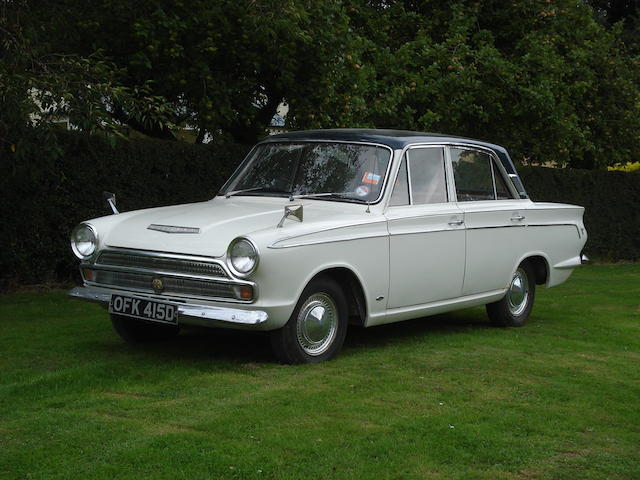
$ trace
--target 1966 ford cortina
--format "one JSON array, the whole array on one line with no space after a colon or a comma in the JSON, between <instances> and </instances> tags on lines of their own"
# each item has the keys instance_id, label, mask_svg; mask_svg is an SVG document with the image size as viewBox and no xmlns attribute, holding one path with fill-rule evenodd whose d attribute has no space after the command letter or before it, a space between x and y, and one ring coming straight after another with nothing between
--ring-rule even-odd
<instances>
[{"instance_id":1,"label":"1966 ford cortina","mask_svg":"<svg viewBox=\"0 0 640 480\"><path fill-rule=\"evenodd\" d=\"M334 357L341 348L349 324L372 326L484 304L491 322L499 326L523 326L532 310L536 285L553 286L562 283L585 258L580 254L587 239L580 206L531 202L504 147L475 140L404 131L346 129L295 132L271 136L259 143L213 199L200 203L118 213L113 196L108 199L115 214L81 223L72 233L71 246L79 260L84 286L71 290L70 296L107 305L113 325L120 336L131 342L167 338L177 334L181 326L194 325L269 331L275 356L287 363L319 362Z\"/></svg>"}]
</instances>

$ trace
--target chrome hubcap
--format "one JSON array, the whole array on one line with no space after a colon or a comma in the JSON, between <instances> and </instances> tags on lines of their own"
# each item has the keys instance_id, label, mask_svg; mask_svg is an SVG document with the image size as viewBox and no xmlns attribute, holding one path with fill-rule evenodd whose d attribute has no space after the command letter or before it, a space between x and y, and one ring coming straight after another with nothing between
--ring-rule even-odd
<instances>
[{"instance_id":1,"label":"chrome hubcap","mask_svg":"<svg viewBox=\"0 0 640 480\"><path fill-rule=\"evenodd\" d=\"M306 353L313 356L321 355L330 347L336 337L338 321L337 309L333 300L327 295L323 293L316 293L308 298L302 306L297 317L297 336L299 344Z\"/></svg>"},{"instance_id":2,"label":"chrome hubcap","mask_svg":"<svg viewBox=\"0 0 640 480\"><path fill-rule=\"evenodd\" d=\"M527 307L529 294L529 285L526 273L522 268L518 268L511 282L507 295L508 308L511 314L515 316L522 314Z\"/></svg>"}]
</instances>

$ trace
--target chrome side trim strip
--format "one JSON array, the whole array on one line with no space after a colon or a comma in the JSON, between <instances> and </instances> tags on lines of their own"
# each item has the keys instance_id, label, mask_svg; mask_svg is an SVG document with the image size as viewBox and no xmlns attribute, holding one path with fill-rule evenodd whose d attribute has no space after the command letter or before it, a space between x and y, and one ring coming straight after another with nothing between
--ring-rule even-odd
<instances>
[{"instance_id":1,"label":"chrome side trim strip","mask_svg":"<svg viewBox=\"0 0 640 480\"><path fill-rule=\"evenodd\" d=\"M538 227L561 226L566 226L577 227L577 225L573 223L541 223L539 224L521 224L489 226L473 227L467 227L467 230L492 229L501 228L521 228Z\"/></svg>"},{"instance_id":2,"label":"chrome side trim strip","mask_svg":"<svg viewBox=\"0 0 640 480\"><path fill-rule=\"evenodd\" d=\"M177 306L179 318L181 316L246 325L257 325L268 321L268 314L260 310L243 310L241 309L173 302L162 299L163 302L173 304ZM107 289L102 289L90 287L75 287L67 294L72 298L99 303L106 305L110 302L112 292Z\"/></svg>"},{"instance_id":3,"label":"chrome side trim strip","mask_svg":"<svg viewBox=\"0 0 640 480\"><path fill-rule=\"evenodd\" d=\"M286 240L279 240L273 243L268 246L269 249L281 249L297 247L311 245L316 245L323 244L344 242L365 239L385 237L389 235L388 233L379 233L381 234L369 235L362 235L345 238L324 240L311 241L285 245L276 245Z\"/></svg>"},{"instance_id":4,"label":"chrome side trim strip","mask_svg":"<svg viewBox=\"0 0 640 480\"><path fill-rule=\"evenodd\" d=\"M291 240L304 237L311 234L289 237L277 240L268 246L269 249L279 249L296 247L310 245L333 243L356 240L366 238L376 238L391 235L403 235L427 233L433 233L459 230L450 228L442 228L442 229L403 233L383 233L375 235L354 235L353 237L336 239L301 242L283 246L278 244ZM544 224L513 224L497 225L474 227L466 227L466 230L476 230L488 229L511 228L543 227L548 226L576 226L575 224L569 223L548 223ZM313 234L349 227L334 227L329 229L311 233ZM430 215L418 215L406 218L417 218L431 216ZM451 214L437 214L434 216L445 216ZM374 222L377 223L385 223L383 222Z\"/></svg>"},{"instance_id":5,"label":"chrome side trim strip","mask_svg":"<svg viewBox=\"0 0 640 480\"><path fill-rule=\"evenodd\" d=\"M507 224L503 225L494 225L475 227L466 227L466 230L476 230L491 229L512 228L526 228L526 225L522 224L511 224L505 225Z\"/></svg>"},{"instance_id":6,"label":"chrome side trim strip","mask_svg":"<svg viewBox=\"0 0 640 480\"><path fill-rule=\"evenodd\" d=\"M277 244L311 235L337 230L362 226L382 224L387 224L387 219L377 221L365 221L348 225L326 228L303 234L281 238L271 243L267 248L272 249L283 248L287 248L290 246L280 246ZM303 242L294 246L297 246L320 243L331 243L337 241L342 241L353 240L363 238L371 238L379 236L385 236L388 234L384 233L385 234L373 235L355 235L351 238L333 240L310 242Z\"/></svg>"},{"instance_id":7,"label":"chrome side trim strip","mask_svg":"<svg viewBox=\"0 0 640 480\"><path fill-rule=\"evenodd\" d=\"M535 223L527 224L527 227L536 227L557 226L570 226L578 228L576 223L568 223L564 222L560 223L553 223L549 222L551 223Z\"/></svg>"},{"instance_id":8,"label":"chrome side trim strip","mask_svg":"<svg viewBox=\"0 0 640 480\"><path fill-rule=\"evenodd\" d=\"M465 230L477 230L490 229L513 228L526 228L531 226L534 227L563 226L571 226L575 227L575 224L567 223L550 223L546 224L536 224L532 225L518 224L492 225L488 226L472 227L466 227ZM441 229L429 230L424 230L413 232L390 233L391 236L417 234L432 233L452 231L456 231L460 229L452 228L439 228Z\"/></svg>"}]
</instances>

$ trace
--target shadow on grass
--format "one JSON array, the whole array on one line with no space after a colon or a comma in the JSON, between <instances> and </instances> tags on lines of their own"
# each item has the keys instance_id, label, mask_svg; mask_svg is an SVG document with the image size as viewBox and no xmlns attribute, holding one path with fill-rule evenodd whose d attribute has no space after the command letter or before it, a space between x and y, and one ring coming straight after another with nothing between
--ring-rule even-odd
<instances>
[{"instance_id":1,"label":"shadow on grass","mask_svg":"<svg viewBox=\"0 0 640 480\"><path fill-rule=\"evenodd\" d=\"M418 318L395 323L366 328L350 326L345 345L356 347L361 344L366 344L370 346L393 343L400 343L406 341L406 339L430 335L454 334L460 332L464 332L474 329L485 329L490 328L489 322L478 309L470 309L450 313Z\"/></svg>"},{"instance_id":2,"label":"shadow on grass","mask_svg":"<svg viewBox=\"0 0 640 480\"><path fill-rule=\"evenodd\" d=\"M191 361L194 365L204 362L210 365L218 361L227 366L231 364L260 363L277 363L271 352L268 332L252 332L221 329L189 328L183 330L178 337L167 341L129 345L124 342L112 331L112 342L92 342L90 349L111 356L129 356L143 352L150 362L164 362L174 360L185 362ZM489 328L489 323L479 310L470 309L456 312L411 320L368 328L349 326L344 348L353 356L361 349L397 345L426 336L462 333L471 330Z\"/></svg>"},{"instance_id":3,"label":"shadow on grass","mask_svg":"<svg viewBox=\"0 0 640 480\"><path fill-rule=\"evenodd\" d=\"M112 341L106 342L94 342L93 348L110 356L130 356L142 353L153 362L164 362L177 360L183 363L191 363L195 365L204 362L210 365L217 362L227 365L231 363L244 363L251 362L264 363L274 362L271 354L267 334L221 329L200 329L191 328L183 330L175 339L163 341L135 344L126 344L116 333L112 332Z\"/></svg>"}]
</instances>

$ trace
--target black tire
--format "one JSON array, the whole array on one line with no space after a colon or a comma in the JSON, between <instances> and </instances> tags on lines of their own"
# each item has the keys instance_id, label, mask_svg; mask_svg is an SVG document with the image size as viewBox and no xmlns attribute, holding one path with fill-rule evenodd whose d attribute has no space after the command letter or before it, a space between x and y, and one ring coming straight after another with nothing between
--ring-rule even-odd
<instances>
[{"instance_id":1,"label":"black tire","mask_svg":"<svg viewBox=\"0 0 640 480\"><path fill-rule=\"evenodd\" d=\"M177 336L180 330L179 326L173 325L150 322L120 315L110 314L113 327L116 332L124 341L130 344L168 340Z\"/></svg>"},{"instance_id":2,"label":"black tire","mask_svg":"<svg viewBox=\"0 0 640 480\"><path fill-rule=\"evenodd\" d=\"M525 324L532 310L534 304L536 283L533 269L528 262L523 262L516 270L505 295L500 301L486 305L486 311L493 325L500 327L520 327Z\"/></svg>"},{"instance_id":3,"label":"black tire","mask_svg":"<svg viewBox=\"0 0 640 480\"><path fill-rule=\"evenodd\" d=\"M274 354L280 362L290 364L316 363L328 360L335 357L343 346L346 334L348 322L348 310L344 292L334 281L327 277L321 277L311 281L304 290L291 316L285 326L280 329L271 332L271 343Z\"/></svg>"}]
</instances>

